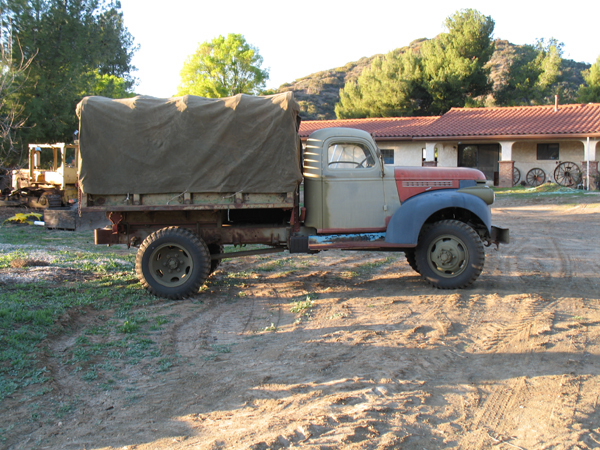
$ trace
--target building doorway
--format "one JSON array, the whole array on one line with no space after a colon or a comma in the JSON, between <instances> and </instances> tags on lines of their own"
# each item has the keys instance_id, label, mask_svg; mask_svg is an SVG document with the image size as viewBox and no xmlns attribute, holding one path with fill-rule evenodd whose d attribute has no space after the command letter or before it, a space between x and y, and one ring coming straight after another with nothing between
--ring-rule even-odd
<instances>
[{"instance_id":1,"label":"building doorway","mask_svg":"<svg viewBox=\"0 0 600 450\"><path fill-rule=\"evenodd\" d=\"M461 144L458 148L458 166L474 168L481 170L485 175L488 180L493 180L494 185L498 185L499 173L500 144Z\"/></svg>"}]
</instances>

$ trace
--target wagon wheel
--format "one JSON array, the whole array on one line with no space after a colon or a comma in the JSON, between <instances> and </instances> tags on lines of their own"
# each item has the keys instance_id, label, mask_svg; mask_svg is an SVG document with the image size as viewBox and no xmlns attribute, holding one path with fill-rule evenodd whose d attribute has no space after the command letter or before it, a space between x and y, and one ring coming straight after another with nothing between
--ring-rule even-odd
<instances>
[{"instance_id":1,"label":"wagon wheel","mask_svg":"<svg viewBox=\"0 0 600 450\"><path fill-rule=\"evenodd\" d=\"M528 172L526 176L526 180L528 184L534 187L536 187L544 183L546 178L545 172L542 169L538 168L533 168Z\"/></svg>"},{"instance_id":2,"label":"wagon wheel","mask_svg":"<svg viewBox=\"0 0 600 450\"><path fill-rule=\"evenodd\" d=\"M578 165L572 162L563 162L557 166L554 172L554 177L557 184L568 187L572 187L576 186L580 183L582 178L582 174L580 169Z\"/></svg>"},{"instance_id":3,"label":"wagon wheel","mask_svg":"<svg viewBox=\"0 0 600 450\"><path fill-rule=\"evenodd\" d=\"M513 166L513 172L512 185L514 186L518 184L520 180L521 176L519 169Z\"/></svg>"}]
</instances>

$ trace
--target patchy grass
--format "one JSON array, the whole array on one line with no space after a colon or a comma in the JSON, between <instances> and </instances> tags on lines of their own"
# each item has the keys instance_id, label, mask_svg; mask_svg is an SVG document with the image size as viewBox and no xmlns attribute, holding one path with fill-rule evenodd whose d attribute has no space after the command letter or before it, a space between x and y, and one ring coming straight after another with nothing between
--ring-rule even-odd
<instances>
[{"instance_id":1,"label":"patchy grass","mask_svg":"<svg viewBox=\"0 0 600 450\"><path fill-rule=\"evenodd\" d=\"M24 251L18 250L16 251L8 252L0 254L0 269L7 268L15 267L19 266L19 261L26 261L29 255Z\"/></svg>"},{"instance_id":2,"label":"patchy grass","mask_svg":"<svg viewBox=\"0 0 600 450\"><path fill-rule=\"evenodd\" d=\"M270 324L272 325L265 327L263 331L268 332L274 332L278 331L278 330L277 326L273 323Z\"/></svg>"},{"instance_id":3,"label":"patchy grass","mask_svg":"<svg viewBox=\"0 0 600 450\"><path fill-rule=\"evenodd\" d=\"M318 298L316 293L310 293L300 299L292 301L292 305L289 311L299 315L294 322L296 324L302 323L302 320L310 320L312 310L315 305L314 299Z\"/></svg>"},{"instance_id":4,"label":"patchy grass","mask_svg":"<svg viewBox=\"0 0 600 450\"><path fill-rule=\"evenodd\" d=\"M93 246L93 234L62 231L49 231L39 227L15 225L0 227L0 242L7 251L0 254L0 270L27 270L42 254L46 265L75 269L87 274L87 281L35 282L1 286L0 307L0 401L31 385L41 385L36 391L43 395L51 390L46 383L51 375L42 361L51 356L83 380L103 390L110 390L115 382L113 377L124 367L144 360L166 371L173 363L162 358L162 351L150 337L170 320L156 311L156 317L150 317L147 307L159 301L156 297L150 296L137 281L132 270L136 251L120 247L112 248ZM97 314L98 323L81 330L81 334L58 358L44 343L47 338L72 331L71 317L84 314ZM59 410L60 415L67 413L72 405Z\"/></svg>"},{"instance_id":5,"label":"patchy grass","mask_svg":"<svg viewBox=\"0 0 600 450\"><path fill-rule=\"evenodd\" d=\"M307 296L306 300L302 301L301 300L294 302L292 308L291 306L290 312L295 313L301 313L303 314L310 310L314 306L314 302L310 296L311 295Z\"/></svg>"},{"instance_id":6,"label":"patchy grass","mask_svg":"<svg viewBox=\"0 0 600 450\"><path fill-rule=\"evenodd\" d=\"M537 187L523 186L519 185L507 188L494 188L496 195L500 197L505 196L517 196L520 198L534 198L539 196L558 195L578 195L576 196L584 195L587 191L566 187L553 183L545 183Z\"/></svg>"},{"instance_id":7,"label":"patchy grass","mask_svg":"<svg viewBox=\"0 0 600 450\"><path fill-rule=\"evenodd\" d=\"M65 246L87 250L102 251L98 249L104 249L109 252L115 251L107 247L95 246L93 240L93 233L90 231L80 231L82 232L57 230L49 231L43 227L33 226L22 226L6 225L1 227L0 226L1 244L23 245L37 247Z\"/></svg>"},{"instance_id":8,"label":"patchy grass","mask_svg":"<svg viewBox=\"0 0 600 450\"><path fill-rule=\"evenodd\" d=\"M339 313L335 313L330 316L327 317L328 320L334 320L340 318L344 318L348 317L349 314L345 312L337 312Z\"/></svg>"},{"instance_id":9,"label":"patchy grass","mask_svg":"<svg viewBox=\"0 0 600 450\"><path fill-rule=\"evenodd\" d=\"M397 260L397 256L389 256L380 260L368 262L363 264L359 265L355 268L357 273L361 275L369 275L380 268L387 265L391 264Z\"/></svg>"},{"instance_id":10,"label":"patchy grass","mask_svg":"<svg viewBox=\"0 0 600 450\"><path fill-rule=\"evenodd\" d=\"M297 271L308 270L310 266L309 262L297 257L291 256L293 257L280 257L276 259L270 259L266 262L257 265L255 270L258 272L277 272L281 277ZM266 258L259 258L259 260L264 259L268 259Z\"/></svg>"},{"instance_id":11,"label":"patchy grass","mask_svg":"<svg viewBox=\"0 0 600 450\"><path fill-rule=\"evenodd\" d=\"M15 286L6 292L0 300L0 400L23 387L48 381L47 370L39 364L46 350L39 346L47 337L66 331L60 320L68 311L77 310L80 314L90 310L113 310L114 322L119 323L112 331L109 326L95 326L83 331L83 336L77 339L62 362L66 365L74 365L77 370L86 370L82 378L88 382L98 378L99 369L90 364L109 358L137 360L151 355L145 350L155 345L153 341L136 336L118 338L124 334L129 335L138 334L150 327L147 320L138 313L139 309L158 300L148 295L139 284L130 283L132 277L119 274L109 274L101 278L81 283L57 286L46 283L34 283ZM87 336L105 339L103 343L94 342ZM132 317L116 322L122 314L127 314ZM110 353L115 348L116 353Z\"/></svg>"}]
</instances>

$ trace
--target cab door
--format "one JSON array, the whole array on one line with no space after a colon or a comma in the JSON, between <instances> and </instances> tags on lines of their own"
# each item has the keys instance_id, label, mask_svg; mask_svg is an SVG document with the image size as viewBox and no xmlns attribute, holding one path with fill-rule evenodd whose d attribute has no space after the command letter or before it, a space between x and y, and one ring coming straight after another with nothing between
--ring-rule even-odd
<instances>
[{"instance_id":1,"label":"cab door","mask_svg":"<svg viewBox=\"0 0 600 450\"><path fill-rule=\"evenodd\" d=\"M327 141L323 147L322 169L323 177L323 228L319 232L327 233L350 232L372 232L385 230L384 204L382 172L378 155L376 151L368 141L355 138L351 139L336 138Z\"/></svg>"}]
</instances>

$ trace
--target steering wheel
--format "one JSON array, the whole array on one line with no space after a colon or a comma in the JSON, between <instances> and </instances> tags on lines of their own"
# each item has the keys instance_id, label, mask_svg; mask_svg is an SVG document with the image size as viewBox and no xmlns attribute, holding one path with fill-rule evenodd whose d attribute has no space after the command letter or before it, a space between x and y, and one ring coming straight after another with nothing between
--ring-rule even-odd
<instances>
[{"instance_id":1,"label":"steering wheel","mask_svg":"<svg viewBox=\"0 0 600 450\"><path fill-rule=\"evenodd\" d=\"M365 167L364 164L369 158L368 157L364 158L359 164L358 162L357 168L363 168Z\"/></svg>"}]
</instances>

